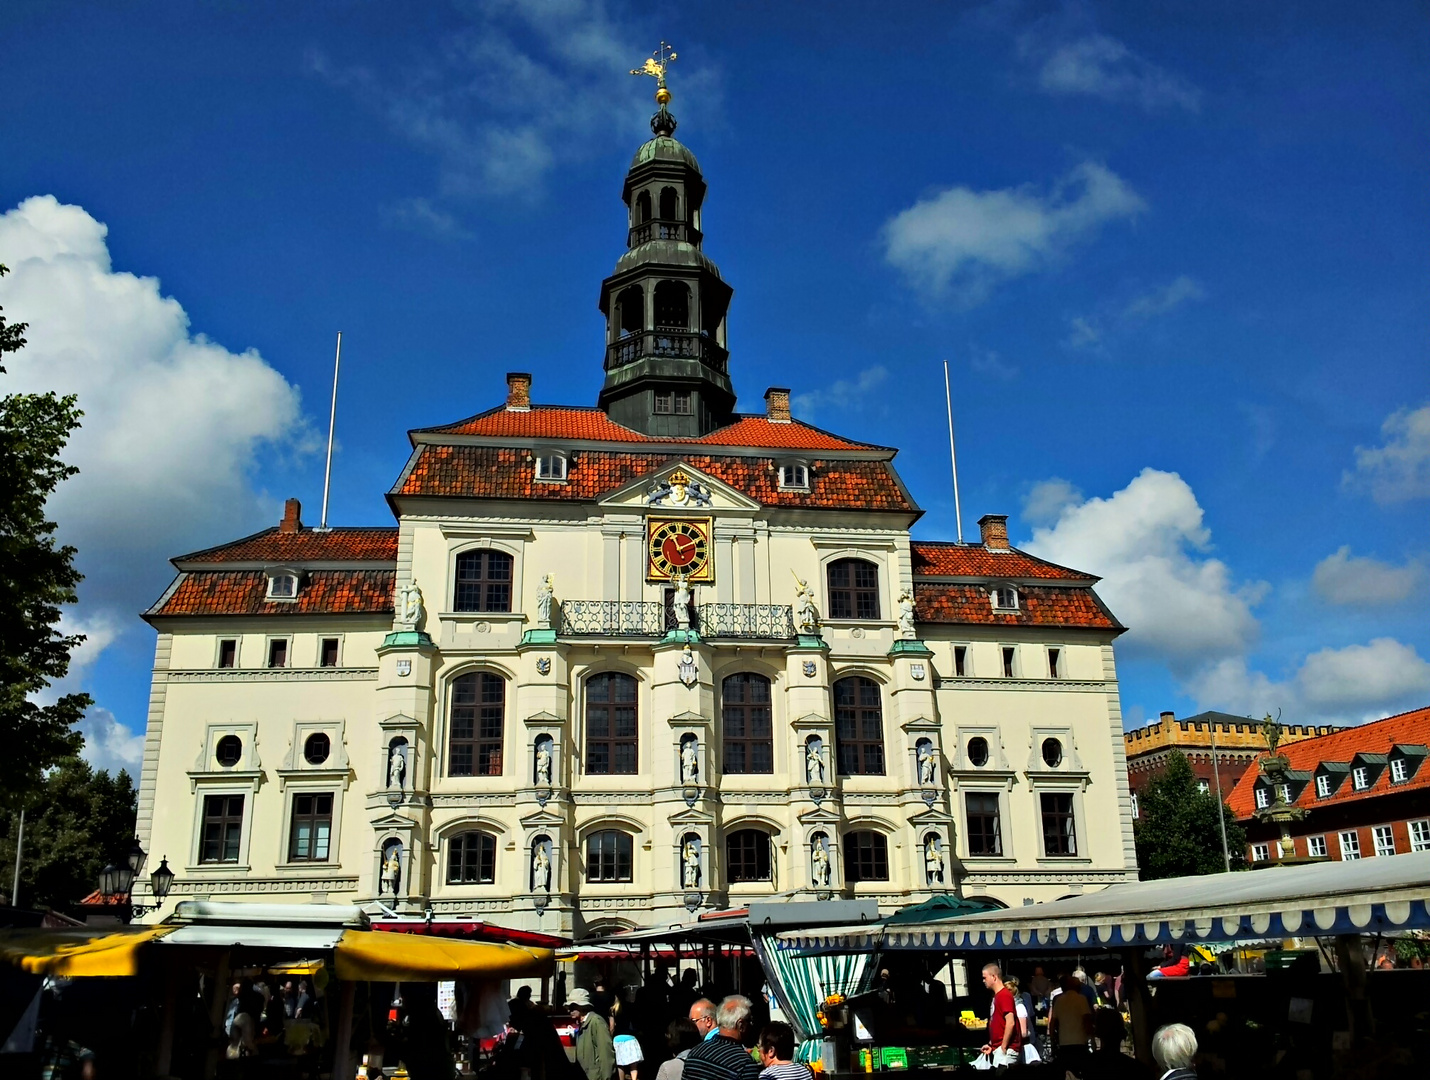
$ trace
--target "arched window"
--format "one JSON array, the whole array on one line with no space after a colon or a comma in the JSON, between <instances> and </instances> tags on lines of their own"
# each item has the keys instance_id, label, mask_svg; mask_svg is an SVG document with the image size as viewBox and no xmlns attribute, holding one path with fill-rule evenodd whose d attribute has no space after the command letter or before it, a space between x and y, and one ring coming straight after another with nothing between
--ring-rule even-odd
<instances>
[{"instance_id":1,"label":"arched window","mask_svg":"<svg viewBox=\"0 0 1430 1080\"><path fill-rule=\"evenodd\" d=\"M773 774L771 687L770 679L750 672L727 676L722 682L721 710L723 729L723 760L725 774Z\"/></svg>"},{"instance_id":2,"label":"arched window","mask_svg":"<svg viewBox=\"0 0 1430 1080\"><path fill-rule=\"evenodd\" d=\"M644 329L645 318L643 289L638 285L631 285L622 290L617 296L615 318L622 336L638 333Z\"/></svg>"},{"instance_id":3,"label":"arched window","mask_svg":"<svg viewBox=\"0 0 1430 1080\"><path fill-rule=\"evenodd\" d=\"M834 561L828 567L829 617L839 619L880 619L878 566L863 559L846 558Z\"/></svg>"},{"instance_id":4,"label":"arched window","mask_svg":"<svg viewBox=\"0 0 1430 1080\"><path fill-rule=\"evenodd\" d=\"M883 834L873 831L857 831L845 834L843 842L846 885L868 881L889 881L887 842Z\"/></svg>"},{"instance_id":5,"label":"arched window","mask_svg":"<svg viewBox=\"0 0 1430 1080\"><path fill-rule=\"evenodd\" d=\"M649 191L641 191L636 197L636 224L643 224L651 220L652 200Z\"/></svg>"},{"instance_id":6,"label":"arched window","mask_svg":"<svg viewBox=\"0 0 1430 1080\"><path fill-rule=\"evenodd\" d=\"M591 774L635 774L637 769L638 732L637 725L637 683L633 677L620 673L603 673L591 677L586 683L586 773Z\"/></svg>"},{"instance_id":7,"label":"arched window","mask_svg":"<svg viewBox=\"0 0 1430 1080\"><path fill-rule=\"evenodd\" d=\"M840 775L883 775L885 771L882 735L882 713L880 689L877 683L867 678L855 676L839 680L834 685L837 755Z\"/></svg>"},{"instance_id":8,"label":"arched window","mask_svg":"<svg viewBox=\"0 0 1430 1080\"><path fill-rule=\"evenodd\" d=\"M633 839L630 834L619 830L603 830L591 834L586 840L586 878L588 882L632 882L633 852Z\"/></svg>"},{"instance_id":9,"label":"arched window","mask_svg":"<svg viewBox=\"0 0 1430 1080\"><path fill-rule=\"evenodd\" d=\"M474 550L460 553L456 561L456 583L454 595L454 610L460 612L507 612L511 611L512 556L504 552L489 550Z\"/></svg>"},{"instance_id":10,"label":"arched window","mask_svg":"<svg viewBox=\"0 0 1430 1080\"><path fill-rule=\"evenodd\" d=\"M474 831L455 835L448 842L448 861L447 884L493 884L495 879L496 837L484 832Z\"/></svg>"},{"instance_id":11,"label":"arched window","mask_svg":"<svg viewBox=\"0 0 1430 1080\"><path fill-rule=\"evenodd\" d=\"M683 282L673 281L661 281L654 288L655 323L658 328L675 329L687 329L689 325L690 293L689 288Z\"/></svg>"},{"instance_id":12,"label":"arched window","mask_svg":"<svg viewBox=\"0 0 1430 1080\"><path fill-rule=\"evenodd\" d=\"M485 671L461 676L452 681L449 756L449 771L452 776L497 776L502 774L505 680L499 676Z\"/></svg>"},{"instance_id":13,"label":"arched window","mask_svg":"<svg viewBox=\"0 0 1430 1080\"><path fill-rule=\"evenodd\" d=\"M667 186L661 189L659 200L659 219L666 221L679 221L678 204L678 193L674 187Z\"/></svg>"},{"instance_id":14,"label":"arched window","mask_svg":"<svg viewBox=\"0 0 1430 1080\"><path fill-rule=\"evenodd\" d=\"M769 834L759 829L744 829L729 833L727 840L727 871L729 883L771 881L771 846Z\"/></svg>"}]
</instances>

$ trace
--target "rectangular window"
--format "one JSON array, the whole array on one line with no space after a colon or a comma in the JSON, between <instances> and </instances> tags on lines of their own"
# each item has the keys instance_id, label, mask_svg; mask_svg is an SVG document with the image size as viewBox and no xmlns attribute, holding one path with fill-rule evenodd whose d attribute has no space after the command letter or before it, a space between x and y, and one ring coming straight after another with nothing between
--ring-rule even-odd
<instances>
[{"instance_id":1,"label":"rectangular window","mask_svg":"<svg viewBox=\"0 0 1430 1080\"><path fill-rule=\"evenodd\" d=\"M200 856L200 863L238 863L244 810L244 795L211 795L204 798L203 809L203 827Z\"/></svg>"},{"instance_id":2,"label":"rectangular window","mask_svg":"<svg viewBox=\"0 0 1430 1080\"><path fill-rule=\"evenodd\" d=\"M290 835L289 861L328 861L329 849L332 824L333 797L331 793L294 794Z\"/></svg>"},{"instance_id":3,"label":"rectangular window","mask_svg":"<svg viewBox=\"0 0 1430 1080\"><path fill-rule=\"evenodd\" d=\"M288 639L272 639L269 643L267 663L268 668L284 668L288 666Z\"/></svg>"},{"instance_id":4,"label":"rectangular window","mask_svg":"<svg viewBox=\"0 0 1430 1080\"><path fill-rule=\"evenodd\" d=\"M1269 804L1269 798L1267 789L1258 787L1255 791L1255 801L1257 809L1265 809Z\"/></svg>"},{"instance_id":5,"label":"rectangular window","mask_svg":"<svg viewBox=\"0 0 1430 1080\"><path fill-rule=\"evenodd\" d=\"M674 395L672 391L659 391L654 394L654 412L657 414L668 415L674 413Z\"/></svg>"},{"instance_id":6,"label":"rectangular window","mask_svg":"<svg viewBox=\"0 0 1430 1080\"><path fill-rule=\"evenodd\" d=\"M1317 796L1321 798L1325 798L1330 796L1332 791L1331 784L1331 777L1327 774L1319 774L1316 779L1316 788Z\"/></svg>"},{"instance_id":7,"label":"rectangular window","mask_svg":"<svg viewBox=\"0 0 1430 1080\"><path fill-rule=\"evenodd\" d=\"M1312 836L1307 839L1307 852L1310 857L1323 858L1327 856L1328 852L1326 837L1322 836Z\"/></svg>"},{"instance_id":8,"label":"rectangular window","mask_svg":"<svg viewBox=\"0 0 1430 1080\"><path fill-rule=\"evenodd\" d=\"M735 883L771 881L770 839L768 835L758 830L746 829L732 833L727 842L727 864L729 881Z\"/></svg>"},{"instance_id":9,"label":"rectangular window","mask_svg":"<svg viewBox=\"0 0 1430 1080\"><path fill-rule=\"evenodd\" d=\"M1013 647L1003 647L1001 651L1002 657L1003 677L1007 678L1011 678L1015 677L1015 667L1016 649Z\"/></svg>"},{"instance_id":10,"label":"rectangular window","mask_svg":"<svg viewBox=\"0 0 1430 1080\"><path fill-rule=\"evenodd\" d=\"M339 654L339 638L324 638L320 640L319 667L337 667Z\"/></svg>"},{"instance_id":11,"label":"rectangular window","mask_svg":"<svg viewBox=\"0 0 1430 1080\"><path fill-rule=\"evenodd\" d=\"M955 646L953 651L954 659L955 676L964 678L967 674L967 648L964 646Z\"/></svg>"},{"instance_id":12,"label":"rectangular window","mask_svg":"<svg viewBox=\"0 0 1430 1080\"><path fill-rule=\"evenodd\" d=\"M1288 804L1292 802L1290 785L1285 783L1276 786L1276 791L1278 799Z\"/></svg>"},{"instance_id":13,"label":"rectangular window","mask_svg":"<svg viewBox=\"0 0 1430 1080\"><path fill-rule=\"evenodd\" d=\"M1341 859L1346 861L1357 860L1361 858L1359 834L1356 830L1341 831L1338 835L1339 848Z\"/></svg>"},{"instance_id":14,"label":"rectangular window","mask_svg":"<svg viewBox=\"0 0 1430 1080\"><path fill-rule=\"evenodd\" d=\"M1407 762L1404 758L1397 757L1391 760L1390 765L1391 777L1392 783L1404 783L1409 777Z\"/></svg>"},{"instance_id":15,"label":"rectangular window","mask_svg":"<svg viewBox=\"0 0 1430 1080\"><path fill-rule=\"evenodd\" d=\"M556 481L565 480L567 475L567 461L563 455L553 453L538 456L536 460L536 479Z\"/></svg>"},{"instance_id":16,"label":"rectangular window","mask_svg":"<svg viewBox=\"0 0 1430 1080\"><path fill-rule=\"evenodd\" d=\"M880 618L878 566L869 562L853 558L837 560L829 565L827 573L829 596L829 617L839 619L876 619Z\"/></svg>"},{"instance_id":17,"label":"rectangular window","mask_svg":"<svg viewBox=\"0 0 1430 1080\"><path fill-rule=\"evenodd\" d=\"M1375 855L1379 857L1391 856L1396 853L1396 849L1392 826L1387 825L1373 827L1373 840Z\"/></svg>"},{"instance_id":18,"label":"rectangular window","mask_svg":"<svg viewBox=\"0 0 1430 1080\"><path fill-rule=\"evenodd\" d=\"M1258 843L1251 846L1251 861L1256 862L1264 862L1269 860L1270 856L1269 847L1269 843Z\"/></svg>"},{"instance_id":19,"label":"rectangular window","mask_svg":"<svg viewBox=\"0 0 1430 1080\"><path fill-rule=\"evenodd\" d=\"M1211 786L1209 781L1205 779L1199 779L1197 782L1197 786L1199 793L1206 795L1210 794Z\"/></svg>"},{"instance_id":20,"label":"rectangular window","mask_svg":"<svg viewBox=\"0 0 1430 1080\"><path fill-rule=\"evenodd\" d=\"M1049 677L1053 679L1057 679L1061 678L1060 663L1061 657L1060 650L1055 648L1048 649L1048 657Z\"/></svg>"},{"instance_id":21,"label":"rectangular window","mask_svg":"<svg viewBox=\"0 0 1430 1080\"><path fill-rule=\"evenodd\" d=\"M999 796L994 793L970 793L966 793L965 802L969 856L1001 856L1001 834L999 816Z\"/></svg>"},{"instance_id":22,"label":"rectangular window","mask_svg":"<svg viewBox=\"0 0 1430 1080\"><path fill-rule=\"evenodd\" d=\"M1368 768L1364 766L1357 766L1352 771L1354 789L1358 791L1367 789L1370 785L1369 779Z\"/></svg>"},{"instance_id":23,"label":"rectangular window","mask_svg":"<svg viewBox=\"0 0 1430 1080\"><path fill-rule=\"evenodd\" d=\"M1430 819L1412 821L1408 823L1408 829L1410 841L1410 851L1417 852L1430 850Z\"/></svg>"},{"instance_id":24,"label":"rectangular window","mask_svg":"<svg viewBox=\"0 0 1430 1080\"><path fill-rule=\"evenodd\" d=\"M503 771L503 733L505 706L505 680L495 674L484 672L454 680L452 687L451 721L449 754L451 776L501 776Z\"/></svg>"},{"instance_id":25,"label":"rectangular window","mask_svg":"<svg viewBox=\"0 0 1430 1080\"><path fill-rule=\"evenodd\" d=\"M693 415L693 402L692 393L688 391L679 391L674 393L674 413L677 415Z\"/></svg>"},{"instance_id":26,"label":"rectangular window","mask_svg":"<svg viewBox=\"0 0 1430 1080\"><path fill-rule=\"evenodd\" d=\"M615 830L605 830L588 837L586 877L589 882L632 882L633 841L630 834Z\"/></svg>"},{"instance_id":27,"label":"rectangular window","mask_svg":"<svg viewBox=\"0 0 1430 1080\"><path fill-rule=\"evenodd\" d=\"M219 642L217 667L222 668L232 668L236 667L237 639L224 639Z\"/></svg>"},{"instance_id":28,"label":"rectangular window","mask_svg":"<svg viewBox=\"0 0 1430 1080\"><path fill-rule=\"evenodd\" d=\"M799 464L795 465L783 465L779 467L779 487L787 489L796 489L803 490L808 488L808 468L804 465Z\"/></svg>"},{"instance_id":29,"label":"rectangular window","mask_svg":"<svg viewBox=\"0 0 1430 1080\"><path fill-rule=\"evenodd\" d=\"M872 881L889 881L889 874L886 839L882 834L870 831L860 831L845 835L845 878L847 884Z\"/></svg>"},{"instance_id":30,"label":"rectangular window","mask_svg":"<svg viewBox=\"0 0 1430 1080\"><path fill-rule=\"evenodd\" d=\"M1131 810L1131 815L1134 819L1140 817L1138 795L1135 791L1130 794Z\"/></svg>"},{"instance_id":31,"label":"rectangular window","mask_svg":"<svg viewBox=\"0 0 1430 1080\"><path fill-rule=\"evenodd\" d=\"M454 836L449 842L448 869L447 884L493 884L495 880L495 862L496 840L492 835L480 832L470 832Z\"/></svg>"},{"instance_id":32,"label":"rectangular window","mask_svg":"<svg viewBox=\"0 0 1430 1080\"><path fill-rule=\"evenodd\" d=\"M1077 855L1073 806L1073 795L1069 793L1045 793L1040 794L1043 829L1044 851L1046 856L1070 856Z\"/></svg>"}]
</instances>

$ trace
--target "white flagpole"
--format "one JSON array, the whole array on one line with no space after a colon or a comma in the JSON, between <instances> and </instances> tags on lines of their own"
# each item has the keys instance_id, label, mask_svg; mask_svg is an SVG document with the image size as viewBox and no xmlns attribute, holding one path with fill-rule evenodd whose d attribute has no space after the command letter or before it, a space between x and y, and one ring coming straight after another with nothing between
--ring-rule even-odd
<instances>
[{"instance_id":1,"label":"white flagpole","mask_svg":"<svg viewBox=\"0 0 1430 1080\"><path fill-rule=\"evenodd\" d=\"M320 529L327 530L332 457L334 437L337 393L340 363L342 331L337 333L334 375L330 411L330 425L327 448L323 497Z\"/></svg>"},{"instance_id":2,"label":"white flagpole","mask_svg":"<svg viewBox=\"0 0 1430 1080\"><path fill-rule=\"evenodd\" d=\"M951 405L951 394L948 362L944 360L944 366L948 427L954 498L955 502L956 525L959 544L963 542L963 536L954 433Z\"/></svg>"}]
</instances>

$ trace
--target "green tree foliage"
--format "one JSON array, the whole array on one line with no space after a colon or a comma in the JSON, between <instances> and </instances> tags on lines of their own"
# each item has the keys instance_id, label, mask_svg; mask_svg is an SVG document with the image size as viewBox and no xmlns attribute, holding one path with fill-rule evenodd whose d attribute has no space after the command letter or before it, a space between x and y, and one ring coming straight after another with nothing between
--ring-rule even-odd
<instances>
[{"instance_id":1,"label":"green tree foliage","mask_svg":"<svg viewBox=\"0 0 1430 1080\"><path fill-rule=\"evenodd\" d=\"M1230 808L1219 806L1214 795L1200 790L1190 764L1182 753L1172 750L1163 771L1149 781L1139 797L1140 818L1134 823L1137 856L1143 880L1217 873L1225 871L1218 817L1219 808L1224 818L1232 870L1245 869L1246 836L1244 830L1237 826Z\"/></svg>"},{"instance_id":2,"label":"green tree foliage","mask_svg":"<svg viewBox=\"0 0 1430 1080\"><path fill-rule=\"evenodd\" d=\"M85 761L73 756L49 772L26 810L19 896L20 906L66 910L98 887L100 872L108 863L122 863L132 845L137 795L129 774L122 770L113 776L105 770L94 771ZM7 893L12 879L15 855L15 831L14 825L0 844L0 866L4 866L4 886Z\"/></svg>"},{"instance_id":3,"label":"green tree foliage","mask_svg":"<svg viewBox=\"0 0 1430 1080\"><path fill-rule=\"evenodd\" d=\"M27 803L42 783L43 771L78 752L83 737L73 728L91 702L87 694L66 694L49 704L38 703L35 696L66 675L72 652L84 635L64 635L57 630L61 605L74 603L81 575L73 566L74 547L56 545L55 523L45 518L45 502L61 481L78 471L60 461L60 454L80 419L74 397L45 394L7 394L0 398L0 730L6 735L5 752L0 758L0 806L12 811ZM0 313L0 375L5 354L19 351L24 345L25 323L8 323Z\"/></svg>"}]
</instances>

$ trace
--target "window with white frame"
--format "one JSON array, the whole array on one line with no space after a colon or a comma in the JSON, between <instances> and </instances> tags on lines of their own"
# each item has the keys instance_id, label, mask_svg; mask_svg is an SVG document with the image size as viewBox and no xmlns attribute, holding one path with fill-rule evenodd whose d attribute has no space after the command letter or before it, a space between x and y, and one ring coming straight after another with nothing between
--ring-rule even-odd
<instances>
[{"instance_id":1,"label":"window with white frame","mask_svg":"<svg viewBox=\"0 0 1430 1080\"><path fill-rule=\"evenodd\" d=\"M1257 843L1252 845L1251 850L1251 860L1254 862L1264 862L1270 859L1269 843Z\"/></svg>"},{"instance_id":2,"label":"window with white frame","mask_svg":"<svg viewBox=\"0 0 1430 1080\"><path fill-rule=\"evenodd\" d=\"M1352 770L1353 786L1356 791L1366 790L1370 786L1369 771L1366 766L1357 766Z\"/></svg>"},{"instance_id":3,"label":"window with white frame","mask_svg":"<svg viewBox=\"0 0 1430 1080\"><path fill-rule=\"evenodd\" d=\"M1393 783L1403 783L1409 779L1408 763L1404 757L1395 757L1390 762L1391 779Z\"/></svg>"},{"instance_id":4,"label":"window with white frame","mask_svg":"<svg viewBox=\"0 0 1430 1080\"><path fill-rule=\"evenodd\" d=\"M1382 857L1394 855L1396 851L1392 825L1383 825L1374 827L1372 831L1375 856Z\"/></svg>"},{"instance_id":5,"label":"window with white frame","mask_svg":"<svg viewBox=\"0 0 1430 1080\"><path fill-rule=\"evenodd\" d=\"M1360 843L1358 831L1354 830L1349 830L1338 833L1338 840L1341 859L1345 861L1359 860L1361 856Z\"/></svg>"},{"instance_id":6,"label":"window with white frame","mask_svg":"<svg viewBox=\"0 0 1430 1080\"><path fill-rule=\"evenodd\" d=\"M999 610L1017 610L1019 606L1019 599L1018 590L1012 586L998 586L993 589L991 595L993 607Z\"/></svg>"},{"instance_id":7,"label":"window with white frame","mask_svg":"<svg viewBox=\"0 0 1430 1080\"><path fill-rule=\"evenodd\" d=\"M1289 784L1285 783L1277 785L1276 790L1277 795L1280 800L1288 804L1292 802L1291 789Z\"/></svg>"},{"instance_id":8,"label":"window with white frame","mask_svg":"<svg viewBox=\"0 0 1430 1080\"><path fill-rule=\"evenodd\" d=\"M1257 788L1255 791L1255 801L1257 809L1265 809L1269 804L1269 800L1268 793L1266 788Z\"/></svg>"},{"instance_id":9,"label":"window with white frame","mask_svg":"<svg viewBox=\"0 0 1430 1080\"><path fill-rule=\"evenodd\" d=\"M1053 679L1063 678L1062 650L1058 648L1049 648L1047 651L1048 661L1049 677Z\"/></svg>"},{"instance_id":10,"label":"window with white frame","mask_svg":"<svg viewBox=\"0 0 1430 1080\"><path fill-rule=\"evenodd\" d=\"M1210 794L1211 786L1209 781L1205 779L1199 779L1197 782L1197 786L1199 793L1206 795Z\"/></svg>"},{"instance_id":11,"label":"window with white frame","mask_svg":"<svg viewBox=\"0 0 1430 1080\"><path fill-rule=\"evenodd\" d=\"M1309 856L1319 858L1324 858L1329 854L1325 835L1307 837L1307 852Z\"/></svg>"},{"instance_id":12,"label":"window with white frame","mask_svg":"<svg viewBox=\"0 0 1430 1080\"><path fill-rule=\"evenodd\" d=\"M1015 646L1002 646L1001 650L1002 672L1004 678L1015 678L1017 673L1017 651Z\"/></svg>"},{"instance_id":13,"label":"window with white frame","mask_svg":"<svg viewBox=\"0 0 1430 1080\"><path fill-rule=\"evenodd\" d=\"M778 487L783 490L809 490L809 469L805 464L799 463L779 465Z\"/></svg>"},{"instance_id":14,"label":"window with white frame","mask_svg":"<svg viewBox=\"0 0 1430 1080\"><path fill-rule=\"evenodd\" d=\"M268 581L267 600L289 601L297 599L298 581L296 573L286 571L269 574Z\"/></svg>"},{"instance_id":15,"label":"window with white frame","mask_svg":"<svg viewBox=\"0 0 1430 1080\"><path fill-rule=\"evenodd\" d=\"M1317 776L1316 781L1316 793L1319 798L1325 798L1330 796L1332 792L1331 777L1324 773Z\"/></svg>"},{"instance_id":16,"label":"window with white frame","mask_svg":"<svg viewBox=\"0 0 1430 1080\"><path fill-rule=\"evenodd\" d=\"M1430 818L1408 822L1408 829L1411 852L1418 852L1430 850Z\"/></svg>"},{"instance_id":17,"label":"window with white frame","mask_svg":"<svg viewBox=\"0 0 1430 1080\"><path fill-rule=\"evenodd\" d=\"M1138 795L1135 791L1130 794L1131 811L1131 815L1134 819L1140 817Z\"/></svg>"},{"instance_id":18,"label":"window with white frame","mask_svg":"<svg viewBox=\"0 0 1430 1080\"><path fill-rule=\"evenodd\" d=\"M549 481L563 481L567 479L567 459L564 454L554 451L545 451L537 455L535 465L535 479Z\"/></svg>"}]
</instances>

